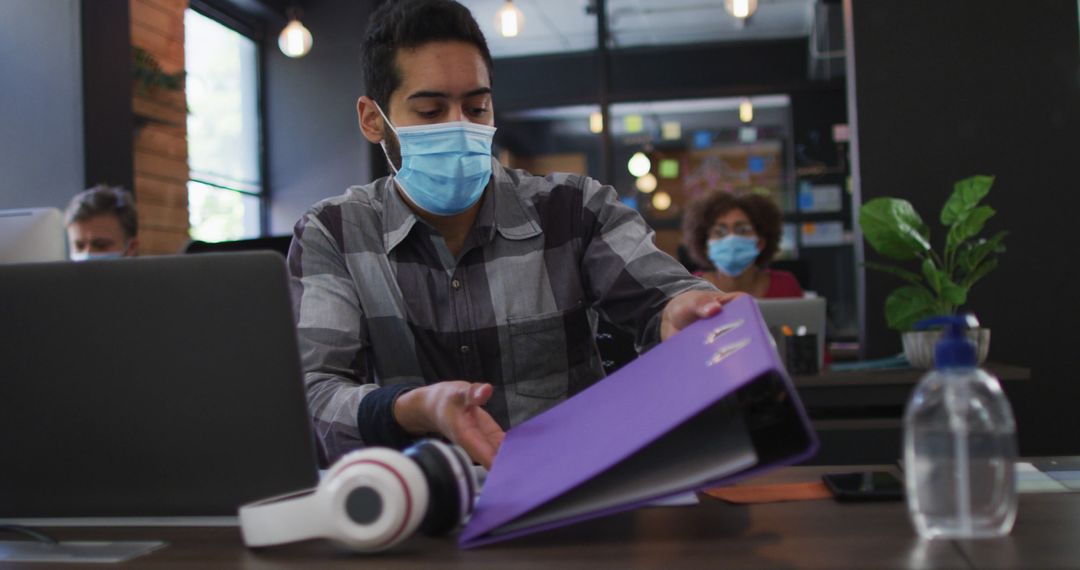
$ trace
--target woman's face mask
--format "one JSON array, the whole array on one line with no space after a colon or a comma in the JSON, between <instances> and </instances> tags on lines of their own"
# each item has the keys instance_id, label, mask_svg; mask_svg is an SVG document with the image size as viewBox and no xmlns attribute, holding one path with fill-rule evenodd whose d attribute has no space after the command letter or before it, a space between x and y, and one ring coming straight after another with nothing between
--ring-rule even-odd
<instances>
[{"instance_id":1,"label":"woman's face mask","mask_svg":"<svg viewBox=\"0 0 1080 570\"><path fill-rule=\"evenodd\" d=\"M718 271L733 277L740 275L756 260L760 252L757 247L758 241L756 237L748 237L736 235L730 235L720 239L710 239L707 243L709 258Z\"/></svg>"},{"instance_id":2,"label":"woman's face mask","mask_svg":"<svg viewBox=\"0 0 1080 570\"><path fill-rule=\"evenodd\" d=\"M401 165L398 169L390 158L385 139L380 143L394 171L396 182L413 204L430 213L443 216L459 214L474 205L480 198L490 179L492 171L491 143L496 129L489 126L461 121L395 128L380 108L376 105L386 124L396 136L400 145Z\"/></svg>"}]
</instances>

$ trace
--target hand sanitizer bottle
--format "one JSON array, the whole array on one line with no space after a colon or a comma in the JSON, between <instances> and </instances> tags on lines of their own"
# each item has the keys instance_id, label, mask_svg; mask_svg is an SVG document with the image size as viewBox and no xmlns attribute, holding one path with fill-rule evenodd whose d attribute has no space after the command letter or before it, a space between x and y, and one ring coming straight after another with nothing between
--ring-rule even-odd
<instances>
[{"instance_id":1,"label":"hand sanitizer bottle","mask_svg":"<svg viewBox=\"0 0 1080 570\"><path fill-rule=\"evenodd\" d=\"M919 534L925 538L971 539L1003 536L1010 532L1016 516L1017 504L1014 464L1016 459L1016 427L1010 405L996 378L977 367L975 346L966 336L966 329L979 326L973 315L934 318L919 322L917 329L944 324L946 329L935 350L935 369L925 375L912 394L904 415L904 463L908 511Z\"/></svg>"}]
</instances>

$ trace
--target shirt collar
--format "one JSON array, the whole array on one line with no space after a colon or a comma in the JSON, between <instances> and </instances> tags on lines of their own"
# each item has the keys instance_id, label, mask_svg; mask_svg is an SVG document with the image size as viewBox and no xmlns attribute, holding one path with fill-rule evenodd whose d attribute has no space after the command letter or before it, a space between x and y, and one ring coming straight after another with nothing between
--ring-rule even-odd
<instances>
[{"instance_id":1,"label":"shirt collar","mask_svg":"<svg viewBox=\"0 0 1080 570\"><path fill-rule=\"evenodd\" d=\"M515 240L526 239L541 234L542 230L537 220L532 216L523 199L517 190L517 180L496 159L492 157L492 178L486 191L483 204L474 223L474 229L480 229L483 235L491 235L485 229L492 227L506 239ZM384 195L383 222L383 239L385 251L389 252L406 238L420 219L402 198L391 175L376 182L377 191Z\"/></svg>"}]
</instances>

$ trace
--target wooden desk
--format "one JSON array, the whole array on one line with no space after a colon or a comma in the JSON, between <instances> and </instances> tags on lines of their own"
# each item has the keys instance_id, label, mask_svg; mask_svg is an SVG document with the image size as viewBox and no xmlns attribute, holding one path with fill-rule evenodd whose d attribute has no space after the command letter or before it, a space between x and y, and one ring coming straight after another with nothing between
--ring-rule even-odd
<instances>
[{"instance_id":1,"label":"wooden desk","mask_svg":"<svg viewBox=\"0 0 1080 570\"><path fill-rule=\"evenodd\" d=\"M792 379L822 443L820 453L812 460L813 464L872 463L891 463L900 457L900 442L903 412L912 390L927 371L919 369L838 372L828 371L814 375L796 375ZM995 363L990 363L985 367L1005 384L1030 380L1030 369Z\"/></svg>"},{"instance_id":2,"label":"wooden desk","mask_svg":"<svg viewBox=\"0 0 1080 570\"><path fill-rule=\"evenodd\" d=\"M215 569L220 568L445 568L496 569L541 568L548 570L575 568L826 568L849 569L884 568L1020 568L1080 566L1080 494L1021 495L1018 523L1010 538L974 543L920 541L909 523L904 502L842 504L829 500L737 506L705 497L699 506L646 508L473 550L460 551L452 538L414 538L389 553L351 556L322 541L253 551L243 548L237 528L80 528L47 529L49 533L64 540L167 540L169 547L132 561L126 567ZM752 484L817 480L823 472L837 468L794 467L742 483ZM38 569L44 566L27 564L25 568Z\"/></svg>"}]
</instances>

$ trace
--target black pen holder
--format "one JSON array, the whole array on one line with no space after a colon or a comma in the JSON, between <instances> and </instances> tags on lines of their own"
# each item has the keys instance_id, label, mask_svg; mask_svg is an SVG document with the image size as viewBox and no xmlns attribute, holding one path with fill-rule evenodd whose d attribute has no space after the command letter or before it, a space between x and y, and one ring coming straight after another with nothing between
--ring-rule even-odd
<instances>
[{"instance_id":1,"label":"black pen holder","mask_svg":"<svg viewBox=\"0 0 1080 570\"><path fill-rule=\"evenodd\" d=\"M806 334L799 336L781 336L783 348L781 355L789 374L796 375L818 374L817 334Z\"/></svg>"}]
</instances>

